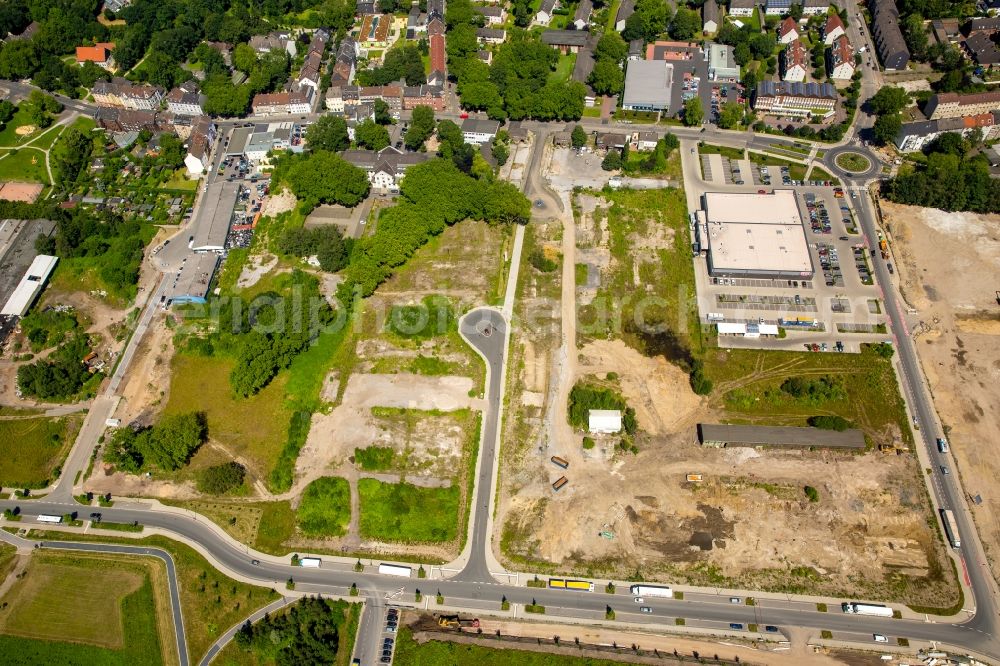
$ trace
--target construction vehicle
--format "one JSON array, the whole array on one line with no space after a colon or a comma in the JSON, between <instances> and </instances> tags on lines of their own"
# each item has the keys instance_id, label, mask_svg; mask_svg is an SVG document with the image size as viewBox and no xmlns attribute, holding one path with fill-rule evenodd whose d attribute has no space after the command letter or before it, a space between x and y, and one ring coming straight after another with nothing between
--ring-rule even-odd
<instances>
[{"instance_id":1,"label":"construction vehicle","mask_svg":"<svg viewBox=\"0 0 1000 666\"><path fill-rule=\"evenodd\" d=\"M686 475L686 480L689 482L699 482L703 481L703 475L699 473L692 473Z\"/></svg>"},{"instance_id":2,"label":"construction vehicle","mask_svg":"<svg viewBox=\"0 0 1000 666\"><path fill-rule=\"evenodd\" d=\"M464 619L457 615L441 615L438 619L439 626L450 628L480 628L480 621L478 618Z\"/></svg>"},{"instance_id":3,"label":"construction vehicle","mask_svg":"<svg viewBox=\"0 0 1000 666\"><path fill-rule=\"evenodd\" d=\"M889 258L887 241L883 237L879 242L879 247L882 259L887 259Z\"/></svg>"}]
</instances>

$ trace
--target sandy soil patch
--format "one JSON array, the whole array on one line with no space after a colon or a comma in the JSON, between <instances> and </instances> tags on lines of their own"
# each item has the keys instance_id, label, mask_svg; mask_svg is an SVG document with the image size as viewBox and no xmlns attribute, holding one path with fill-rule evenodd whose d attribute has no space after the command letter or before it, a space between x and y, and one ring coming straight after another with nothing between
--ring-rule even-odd
<instances>
[{"instance_id":1,"label":"sandy soil patch","mask_svg":"<svg viewBox=\"0 0 1000 666\"><path fill-rule=\"evenodd\" d=\"M110 493L114 496L143 497L154 497L164 499L194 499L203 496L195 490L194 482L184 482L164 481L149 477L131 475L119 472L113 472L110 468L96 467L95 472L86 482L87 491L99 494Z\"/></svg>"},{"instance_id":2,"label":"sandy soil patch","mask_svg":"<svg viewBox=\"0 0 1000 666\"><path fill-rule=\"evenodd\" d=\"M297 201L295 195L284 188L279 192L270 194L264 203L261 210L262 217L267 216L274 217L281 213L293 210Z\"/></svg>"},{"instance_id":3,"label":"sandy soil patch","mask_svg":"<svg viewBox=\"0 0 1000 666\"><path fill-rule=\"evenodd\" d=\"M458 409L472 407L477 408L481 406L480 401L469 397L469 392L473 387L473 380L467 377L449 376L426 376L401 373L393 375L358 374L350 376L344 396L344 403L355 405L361 408L369 408L378 406L428 410L452 411Z\"/></svg>"},{"instance_id":4,"label":"sandy soil patch","mask_svg":"<svg viewBox=\"0 0 1000 666\"><path fill-rule=\"evenodd\" d=\"M1000 323L997 318L996 288L1000 283L1000 216L945 212L882 202L882 210L894 241L893 248L904 297L918 312L910 321L916 324L916 347L937 408L948 433L966 491L982 497L982 504L969 503L995 577L1000 577L1000 460L1000 393L996 388L1000 379Z\"/></svg>"},{"instance_id":5,"label":"sandy soil patch","mask_svg":"<svg viewBox=\"0 0 1000 666\"><path fill-rule=\"evenodd\" d=\"M135 421L151 423L157 408L165 403L169 396L170 378L170 362L174 352L172 332L161 324L150 327L136 352L124 385L120 390L122 399L114 416L126 424Z\"/></svg>"},{"instance_id":6,"label":"sandy soil patch","mask_svg":"<svg viewBox=\"0 0 1000 666\"><path fill-rule=\"evenodd\" d=\"M245 264L237 281L237 288L247 288L256 284L260 279L274 268L278 263L278 257L268 254L261 256L256 255L250 256Z\"/></svg>"},{"instance_id":7,"label":"sandy soil patch","mask_svg":"<svg viewBox=\"0 0 1000 666\"><path fill-rule=\"evenodd\" d=\"M34 133L37 129L36 125L27 124L17 127L14 132L19 136L26 136Z\"/></svg>"},{"instance_id":8,"label":"sandy soil patch","mask_svg":"<svg viewBox=\"0 0 1000 666\"><path fill-rule=\"evenodd\" d=\"M44 189L43 185L39 183L35 183L14 181L0 182L0 199L8 201L15 201L31 203L35 201Z\"/></svg>"}]
</instances>

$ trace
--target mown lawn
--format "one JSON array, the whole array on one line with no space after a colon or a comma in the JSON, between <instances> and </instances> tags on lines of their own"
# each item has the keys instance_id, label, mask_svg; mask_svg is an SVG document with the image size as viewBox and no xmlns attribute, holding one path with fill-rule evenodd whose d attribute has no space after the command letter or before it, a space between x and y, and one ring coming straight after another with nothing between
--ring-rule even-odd
<instances>
[{"instance_id":1,"label":"mown lawn","mask_svg":"<svg viewBox=\"0 0 1000 666\"><path fill-rule=\"evenodd\" d=\"M49 418L43 417L0 421L0 442L4 443L3 454L0 458L0 486L14 486L30 488L43 488L52 480L54 469L61 465L74 441L81 422L79 415L60 418Z\"/></svg>"},{"instance_id":2,"label":"mown lawn","mask_svg":"<svg viewBox=\"0 0 1000 666\"><path fill-rule=\"evenodd\" d=\"M154 591L151 567L162 566L158 562L128 558L111 559L77 554L35 553L25 577L18 581L5 598L9 605L0 611L0 653L14 658L3 663L92 664L163 664L166 648L168 663L176 663L170 616L165 613L170 607L157 604L157 593L166 601L165 576L156 578L164 590ZM158 623L168 623L167 627L158 627Z\"/></svg>"},{"instance_id":3,"label":"mown lawn","mask_svg":"<svg viewBox=\"0 0 1000 666\"><path fill-rule=\"evenodd\" d=\"M29 147L13 151L7 156L0 160L0 181L13 181L36 182L50 185L45 165L46 155L40 150L36 150Z\"/></svg>"},{"instance_id":4,"label":"mown lawn","mask_svg":"<svg viewBox=\"0 0 1000 666\"><path fill-rule=\"evenodd\" d=\"M447 488L424 488L405 483L386 483L373 479L359 479L358 486L360 501L360 530L362 537L393 542L443 542L455 539L459 514L459 488L454 484Z\"/></svg>"},{"instance_id":5,"label":"mown lawn","mask_svg":"<svg viewBox=\"0 0 1000 666\"><path fill-rule=\"evenodd\" d=\"M30 124L29 119L29 114L24 110L18 108L13 118L4 127L0 134L0 146L7 147L15 147L23 144L38 136L41 132L38 130L28 135L18 135L16 129L21 126Z\"/></svg>"},{"instance_id":6,"label":"mown lawn","mask_svg":"<svg viewBox=\"0 0 1000 666\"><path fill-rule=\"evenodd\" d=\"M350 486L345 479L338 477L323 477L312 482L306 487L297 510L297 521L302 532L309 536L343 536L351 519L351 509Z\"/></svg>"},{"instance_id":7,"label":"mown lawn","mask_svg":"<svg viewBox=\"0 0 1000 666\"><path fill-rule=\"evenodd\" d=\"M569 80L575 66L577 55L572 53L567 54L561 54L557 63L555 70L549 74L549 81L556 82L565 82Z\"/></svg>"}]
</instances>

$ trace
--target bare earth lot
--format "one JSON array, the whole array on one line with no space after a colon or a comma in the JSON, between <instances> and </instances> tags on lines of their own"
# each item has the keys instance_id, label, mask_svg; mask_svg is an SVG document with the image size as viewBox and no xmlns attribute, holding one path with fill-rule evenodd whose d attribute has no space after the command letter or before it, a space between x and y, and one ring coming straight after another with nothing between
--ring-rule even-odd
<instances>
[{"instance_id":1,"label":"bare earth lot","mask_svg":"<svg viewBox=\"0 0 1000 666\"><path fill-rule=\"evenodd\" d=\"M955 601L954 577L936 533L928 526L929 506L917 463L899 434L893 403L877 410L869 408L872 388L829 405L790 405L774 394L783 377L863 372L845 361L790 354L783 370L776 358L756 363L743 352L721 352L690 322L683 303L693 284L684 213L682 196L619 193L605 197L576 196L574 214L562 215L562 236L557 223L533 224L525 246L525 257L536 247L573 265L571 270L544 271L524 262L518 306L531 325L514 332L498 523L501 560L515 568L603 577L658 579L670 582L884 599L944 607ZM803 425L810 413L848 412L875 444L900 446L899 453L873 450L861 454L770 449L705 449L696 443L696 423L745 422ZM606 301L630 318L628 297L643 291L660 297L662 320L676 332L678 345L704 361L708 372L716 375L716 389L705 399L692 393L687 372L662 357L641 354L644 338L612 328L587 326ZM585 379L614 384L636 413L638 454L621 452L617 436L597 436L594 448L583 449L583 433L566 426L565 394L558 389ZM556 190L570 187L569 158L560 161ZM559 340L563 317L577 316L571 342ZM571 463L565 471L548 461L551 455L561 455ZM570 483L556 494L550 485L564 474ZM803 490L807 484L816 488L820 501L810 502ZM743 405L731 404L738 387L746 397ZM851 391L865 389L849 376L846 385ZM701 483L685 481L690 472L704 475ZM726 375L727 360L741 377ZM881 388L885 376L871 377Z\"/></svg>"},{"instance_id":2,"label":"bare earth lot","mask_svg":"<svg viewBox=\"0 0 1000 666\"><path fill-rule=\"evenodd\" d=\"M1000 285L1000 216L945 212L882 202L882 209L894 242L892 246L904 298L918 312L910 321L916 325L918 353L946 431L966 490L982 497L982 505L970 504L994 575L1000 575L1000 464L1000 391L996 390L1000 371L1000 326L996 290Z\"/></svg>"}]
</instances>

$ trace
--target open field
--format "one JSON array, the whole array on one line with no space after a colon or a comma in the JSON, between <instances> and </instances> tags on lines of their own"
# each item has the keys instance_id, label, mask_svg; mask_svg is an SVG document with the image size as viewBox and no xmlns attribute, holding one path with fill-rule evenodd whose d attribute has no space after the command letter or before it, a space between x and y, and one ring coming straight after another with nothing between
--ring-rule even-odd
<instances>
[{"instance_id":1,"label":"open field","mask_svg":"<svg viewBox=\"0 0 1000 666\"><path fill-rule=\"evenodd\" d=\"M362 537L391 542L442 542L455 539L457 527L456 516L462 516L459 507L460 493L459 488L453 485L446 488L422 488L406 483L385 483L372 479L359 479L358 484L361 505L360 530Z\"/></svg>"},{"instance_id":2,"label":"open field","mask_svg":"<svg viewBox=\"0 0 1000 666\"><path fill-rule=\"evenodd\" d=\"M306 487L297 510L297 521L301 531L310 536L340 536L344 534L351 517L350 487L346 479L335 477L323 477L314 481Z\"/></svg>"},{"instance_id":3,"label":"open field","mask_svg":"<svg viewBox=\"0 0 1000 666\"><path fill-rule=\"evenodd\" d=\"M223 446L234 455L246 460L252 473L259 478L266 477L276 463L286 436L286 432L291 413L284 399L289 373L282 373L257 395L249 398L234 398L229 381L229 375L234 362L226 358L204 357L178 354L173 358L169 398L163 413L168 414L202 411L207 415L209 439Z\"/></svg>"},{"instance_id":4,"label":"open field","mask_svg":"<svg viewBox=\"0 0 1000 666\"><path fill-rule=\"evenodd\" d=\"M47 532L43 530L32 530L31 536L44 539L120 543L155 546L171 552L176 564L189 655L192 661L199 660L221 633L257 609L277 599L278 595L274 590L235 581L222 574L190 547L165 537L155 536L142 539L99 537L78 532Z\"/></svg>"},{"instance_id":5,"label":"open field","mask_svg":"<svg viewBox=\"0 0 1000 666\"><path fill-rule=\"evenodd\" d=\"M7 157L0 159L0 181L25 181L38 183L49 184L49 181L45 166L46 154L30 147L11 152Z\"/></svg>"},{"instance_id":6,"label":"open field","mask_svg":"<svg viewBox=\"0 0 1000 666\"><path fill-rule=\"evenodd\" d=\"M5 181L0 184L0 199L8 201L16 201L28 203L32 203L37 199L44 189L44 186L40 183L33 183L17 181Z\"/></svg>"},{"instance_id":7,"label":"open field","mask_svg":"<svg viewBox=\"0 0 1000 666\"><path fill-rule=\"evenodd\" d=\"M542 273L525 262L520 288L528 301L538 294L565 300L560 312L576 312L577 344L562 356L557 336L528 334L515 336L505 440L501 498L497 522L501 556L510 566L593 577L642 578L690 584L876 598L939 607L951 606L957 597L954 574L933 519L890 361L869 348L863 355L719 350L692 310L694 279L682 191L579 193L574 199L574 263L588 265L586 284L559 291L559 273ZM700 447L696 434L697 423L741 423L805 425L809 415L842 415L864 431L871 447L862 453ZM583 446L584 433L570 427L556 387L569 372L569 387L581 380L615 389L636 412L635 450L621 448L618 436L594 436ZM703 375L714 384L703 398L693 393L687 372L703 365ZM826 392L797 393L783 384L789 377L824 387ZM556 495L549 484L564 474L570 482ZM560 309L547 303L548 322L557 326ZM555 454L570 462L566 470L548 461ZM704 475L701 484L685 481L689 472ZM803 488L812 484L818 501L810 501ZM577 303L566 308L567 292Z\"/></svg>"},{"instance_id":8,"label":"open field","mask_svg":"<svg viewBox=\"0 0 1000 666\"><path fill-rule=\"evenodd\" d=\"M890 232L890 247L905 302L916 310L919 321L915 346L955 458L964 488L972 497L981 496L982 503L969 503L994 576L1000 577L1000 460L996 434L1000 428L1000 394L996 389L996 374L1000 364L1000 324L997 317L996 285L1000 280L1000 255L995 238L1000 216L944 212L939 210L897 205L880 201L886 229Z\"/></svg>"},{"instance_id":9,"label":"open field","mask_svg":"<svg viewBox=\"0 0 1000 666\"><path fill-rule=\"evenodd\" d=\"M27 110L19 107L15 113L13 118L6 124L0 133L0 147L15 147L23 144L39 136L43 132L35 128L34 132L18 134L17 128L30 125L29 114Z\"/></svg>"},{"instance_id":10,"label":"open field","mask_svg":"<svg viewBox=\"0 0 1000 666\"><path fill-rule=\"evenodd\" d=\"M82 420L79 415L60 418L43 417L5 420L0 420L0 442L4 442L4 455L0 457L0 486L12 486L39 488L46 486L53 477L55 469L61 465L73 443Z\"/></svg>"},{"instance_id":11,"label":"open field","mask_svg":"<svg viewBox=\"0 0 1000 666\"><path fill-rule=\"evenodd\" d=\"M164 567L154 560L131 558L112 558L80 554L34 553L25 575L10 589L5 600L9 602L0 612L0 648L8 655L16 653L23 659L31 655L47 663L148 664L176 663L176 658Z\"/></svg>"}]
</instances>

